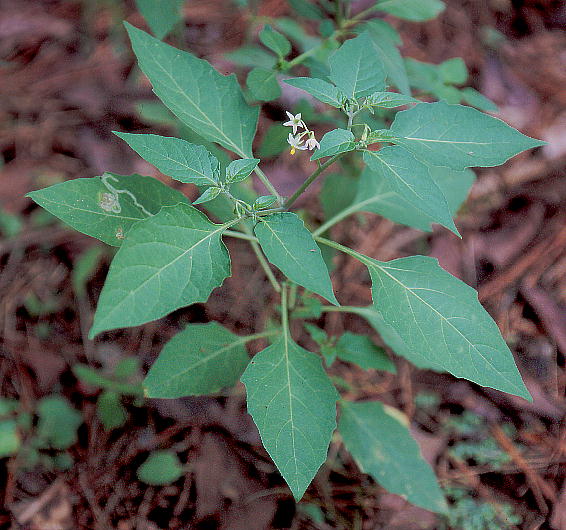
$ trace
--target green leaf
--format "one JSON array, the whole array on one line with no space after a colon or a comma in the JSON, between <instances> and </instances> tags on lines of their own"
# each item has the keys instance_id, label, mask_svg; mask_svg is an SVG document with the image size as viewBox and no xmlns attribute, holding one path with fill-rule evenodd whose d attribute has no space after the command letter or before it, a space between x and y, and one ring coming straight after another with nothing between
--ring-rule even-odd
<instances>
[{"instance_id":1,"label":"green leaf","mask_svg":"<svg viewBox=\"0 0 566 530\"><path fill-rule=\"evenodd\" d=\"M412 351L417 351L423 356L457 377L462 377L482 385L529 399L530 395L524 385L509 348L501 336L498 327L478 301L476 291L441 268L436 259L419 256L398 259L385 263L354 253L368 268L372 281L372 295L376 309L382 316L384 321L393 329Z\"/></svg>"},{"instance_id":2,"label":"green leaf","mask_svg":"<svg viewBox=\"0 0 566 530\"><path fill-rule=\"evenodd\" d=\"M16 420L11 419L6 420L0 420L0 459L14 455L19 451L21 444L21 440L18 432Z\"/></svg>"},{"instance_id":3,"label":"green leaf","mask_svg":"<svg viewBox=\"0 0 566 530\"><path fill-rule=\"evenodd\" d=\"M250 158L252 154L252 143L256 130L259 108L254 108L247 105L234 75L224 76L219 73L206 61L168 45L125 22L125 24L141 69L151 82L155 93L174 114L189 127L208 140L214 141L243 157Z\"/></svg>"},{"instance_id":4,"label":"green leaf","mask_svg":"<svg viewBox=\"0 0 566 530\"><path fill-rule=\"evenodd\" d=\"M416 22L429 20L437 17L445 8L444 2L440 0L381 0L376 4L375 8L379 10L400 18Z\"/></svg>"},{"instance_id":5,"label":"green leaf","mask_svg":"<svg viewBox=\"0 0 566 530\"><path fill-rule=\"evenodd\" d=\"M191 324L167 342L156 361L151 368L143 383L148 398L177 398L194 395L212 394L222 389L236 384L248 363L249 358L245 345L249 338L235 335L216 322L204 324Z\"/></svg>"},{"instance_id":6,"label":"green leaf","mask_svg":"<svg viewBox=\"0 0 566 530\"><path fill-rule=\"evenodd\" d=\"M448 59L439 65L438 70L441 80L447 84L456 84L460 85L466 82L468 75L468 71L465 63L460 57L454 57L456 58Z\"/></svg>"},{"instance_id":7,"label":"green leaf","mask_svg":"<svg viewBox=\"0 0 566 530\"><path fill-rule=\"evenodd\" d=\"M355 138L352 132L344 129L335 129L325 134L320 143L320 148L315 151L311 158L311 162L327 156L333 156L340 153L351 151L355 149Z\"/></svg>"},{"instance_id":8,"label":"green leaf","mask_svg":"<svg viewBox=\"0 0 566 530\"><path fill-rule=\"evenodd\" d=\"M97 402L97 415L103 425L105 430L109 431L123 426L127 420L127 413L121 402L121 398L118 393L111 391L104 391L99 395Z\"/></svg>"},{"instance_id":9,"label":"green leaf","mask_svg":"<svg viewBox=\"0 0 566 530\"><path fill-rule=\"evenodd\" d=\"M136 4L138 9L147 22L152 32L158 39L162 39L169 34L176 24L183 20L181 14L181 9L185 0L136 0Z\"/></svg>"},{"instance_id":10,"label":"green leaf","mask_svg":"<svg viewBox=\"0 0 566 530\"><path fill-rule=\"evenodd\" d=\"M333 343L334 343L334 339L329 338L325 331L315 325L306 322L302 322L305 328L311 337L319 346L321 355L323 356L326 366L329 367L333 364L337 356L337 350Z\"/></svg>"},{"instance_id":11,"label":"green leaf","mask_svg":"<svg viewBox=\"0 0 566 530\"><path fill-rule=\"evenodd\" d=\"M268 196L261 196L256 199L253 204L253 208L256 210L259 210L267 208L273 205L277 200L276 196L270 195L266 195Z\"/></svg>"},{"instance_id":12,"label":"green leaf","mask_svg":"<svg viewBox=\"0 0 566 530\"><path fill-rule=\"evenodd\" d=\"M414 157L407 151L394 146L384 148L379 151L365 151L363 158L366 163L378 178L386 180L397 194L406 200L409 204L423 212L431 218L457 235L459 234L454 224L446 199L430 175L428 167Z\"/></svg>"},{"instance_id":13,"label":"green leaf","mask_svg":"<svg viewBox=\"0 0 566 530\"><path fill-rule=\"evenodd\" d=\"M340 48L329 57L329 63L331 71L330 80L350 99L366 96L385 88L385 72L383 63L374 51L373 41L367 32L352 39L345 41Z\"/></svg>"},{"instance_id":14,"label":"green leaf","mask_svg":"<svg viewBox=\"0 0 566 530\"><path fill-rule=\"evenodd\" d=\"M524 150L545 144L543 142L526 136L499 120L470 107L437 102L420 104L410 109L398 113L390 130L396 137L393 141L409 150L417 157L433 165L450 167L454 169L464 169L468 167L490 167L499 165Z\"/></svg>"},{"instance_id":15,"label":"green leaf","mask_svg":"<svg viewBox=\"0 0 566 530\"><path fill-rule=\"evenodd\" d=\"M314 240L309 230L305 227L303 222L296 214L289 212L285 212L263 217L254 230L262 249L270 262L279 268L290 280L323 297L332 303L338 305L327 268L322 257L320 249Z\"/></svg>"},{"instance_id":16,"label":"green leaf","mask_svg":"<svg viewBox=\"0 0 566 530\"><path fill-rule=\"evenodd\" d=\"M331 436L336 426L336 402L338 395L322 366L320 358L297 345L285 330L274 344L257 354L250 362L241 379L246 387L248 410L257 426L264 446L290 488L296 500L300 500L317 471L326 459Z\"/></svg>"},{"instance_id":17,"label":"green leaf","mask_svg":"<svg viewBox=\"0 0 566 530\"><path fill-rule=\"evenodd\" d=\"M298 77L296 78L288 79L284 81L285 83L305 91L320 101L337 108L341 108L346 99L344 94L335 86L321 79L305 77Z\"/></svg>"},{"instance_id":18,"label":"green leaf","mask_svg":"<svg viewBox=\"0 0 566 530\"><path fill-rule=\"evenodd\" d=\"M43 447L63 450L68 448L78 440L77 431L82 422L82 415L72 407L66 399L59 396L49 396L40 400L37 409L38 420L37 435L41 442Z\"/></svg>"},{"instance_id":19,"label":"green leaf","mask_svg":"<svg viewBox=\"0 0 566 530\"><path fill-rule=\"evenodd\" d=\"M412 350L392 327L384 321L383 316L379 312L375 306L369 306L367 307L351 308L351 312L365 319L370 325L380 336L387 346L392 349L394 353L408 360L417 367L421 369L430 369L439 372L446 372L443 368L429 359L420 354L420 349Z\"/></svg>"},{"instance_id":20,"label":"green leaf","mask_svg":"<svg viewBox=\"0 0 566 530\"><path fill-rule=\"evenodd\" d=\"M100 260L104 253L104 249L99 246L93 246L80 255L80 256L75 262L71 272L71 281L75 295L79 298L82 298L86 296L86 285L93 275L97 268Z\"/></svg>"},{"instance_id":21,"label":"green leaf","mask_svg":"<svg viewBox=\"0 0 566 530\"><path fill-rule=\"evenodd\" d=\"M193 205L196 205L208 202L214 200L221 193L222 189L218 187L209 187L201 194L197 200L193 201Z\"/></svg>"},{"instance_id":22,"label":"green leaf","mask_svg":"<svg viewBox=\"0 0 566 530\"><path fill-rule=\"evenodd\" d=\"M255 45L245 45L225 54L226 59L242 67L259 67L268 69L272 69L275 65L277 61L276 57L262 47Z\"/></svg>"},{"instance_id":23,"label":"green leaf","mask_svg":"<svg viewBox=\"0 0 566 530\"><path fill-rule=\"evenodd\" d=\"M342 401L340 405L341 412L338 429L346 447L356 462L360 470L370 475L381 485L390 492L400 495L412 504L437 513L446 513L447 505L434 473L422 456L419 446L410 434L407 418L399 411L378 402L363 402L355 403Z\"/></svg>"},{"instance_id":24,"label":"green leaf","mask_svg":"<svg viewBox=\"0 0 566 530\"><path fill-rule=\"evenodd\" d=\"M164 450L153 451L142 465L138 468L137 473L138 479L147 484L154 485L163 485L170 484L178 480L183 474L183 467L176 454L172 451Z\"/></svg>"},{"instance_id":25,"label":"green leaf","mask_svg":"<svg viewBox=\"0 0 566 530\"><path fill-rule=\"evenodd\" d=\"M351 205L356 197L357 193L359 179L355 178L348 173L343 174L337 173L331 173L325 177L319 197L324 214L324 219L329 219L345 209Z\"/></svg>"},{"instance_id":26,"label":"green leaf","mask_svg":"<svg viewBox=\"0 0 566 530\"><path fill-rule=\"evenodd\" d=\"M289 4L297 14L305 18L313 20L322 20L326 18L324 14L321 9L317 6L311 3L307 0L288 0Z\"/></svg>"},{"instance_id":27,"label":"green leaf","mask_svg":"<svg viewBox=\"0 0 566 530\"><path fill-rule=\"evenodd\" d=\"M219 161L203 146L192 144L179 138L167 137L151 134L135 134L115 132L113 133L122 139L145 160L153 165L164 174L184 183L192 183L198 186L205 185L217 185L219 181Z\"/></svg>"},{"instance_id":28,"label":"green leaf","mask_svg":"<svg viewBox=\"0 0 566 530\"><path fill-rule=\"evenodd\" d=\"M374 213L398 223L428 232L432 231L431 224L437 222L434 218L421 210L417 209L396 191L395 187L387 179L381 178L367 166L361 174L357 195L349 207L349 214L360 211ZM429 166L430 175L446 199L450 213L454 216L465 199L476 175L470 170L458 171L449 168Z\"/></svg>"},{"instance_id":29,"label":"green leaf","mask_svg":"<svg viewBox=\"0 0 566 530\"><path fill-rule=\"evenodd\" d=\"M366 104L377 107L386 108L394 108L413 103L420 103L420 101L407 95L391 92L376 92L370 96L366 102Z\"/></svg>"},{"instance_id":30,"label":"green leaf","mask_svg":"<svg viewBox=\"0 0 566 530\"><path fill-rule=\"evenodd\" d=\"M271 158L280 154L287 149L288 144L287 139L289 130L278 123L270 126L263 137L258 150L257 155L262 159Z\"/></svg>"},{"instance_id":31,"label":"green leaf","mask_svg":"<svg viewBox=\"0 0 566 530\"><path fill-rule=\"evenodd\" d=\"M357 26L355 32L362 33L365 31L369 31L374 34L375 37L380 40L386 39L396 46L402 46L402 39L400 33L390 24L384 20L378 18L374 18Z\"/></svg>"},{"instance_id":32,"label":"green leaf","mask_svg":"<svg viewBox=\"0 0 566 530\"><path fill-rule=\"evenodd\" d=\"M220 285L230 273L230 261L228 253L221 240L221 235L228 225L219 225L212 223L200 212L189 205L180 204L174 207L165 207L155 216L138 223L131 231L112 262L106 281L100 296L90 335L91 338L103 331L139 325L162 317L178 308L207 300L212 290Z\"/></svg>"},{"instance_id":33,"label":"green leaf","mask_svg":"<svg viewBox=\"0 0 566 530\"><path fill-rule=\"evenodd\" d=\"M97 238L110 245L120 246L125 236L134 224L159 212L162 206L169 206L188 201L184 195L153 178L137 175L123 176L109 173L105 173L102 177L82 178L71 180L26 194L46 210L74 229L87 235Z\"/></svg>"},{"instance_id":34,"label":"green leaf","mask_svg":"<svg viewBox=\"0 0 566 530\"><path fill-rule=\"evenodd\" d=\"M267 47L277 54L281 58L283 58L291 52L291 44L286 37L268 25L266 25L259 34L260 41Z\"/></svg>"},{"instance_id":35,"label":"green leaf","mask_svg":"<svg viewBox=\"0 0 566 530\"><path fill-rule=\"evenodd\" d=\"M226 182L230 184L237 182L240 182L246 179L256 167L260 160L255 158L253 159L241 159L232 161L228 166L226 170Z\"/></svg>"},{"instance_id":36,"label":"green leaf","mask_svg":"<svg viewBox=\"0 0 566 530\"><path fill-rule=\"evenodd\" d=\"M277 99L281 96L281 89L277 80L276 73L275 71L261 68L254 68L248 74L246 83L253 95L255 99L262 101L271 101Z\"/></svg>"},{"instance_id":37,"label":"green leaf","mask_svg":"<svg viewBox=\"0 0 566 530\"><path fill-rule=\"evenodd\" d=\"M463 99L465 102L483 111L490 112L498 112L499 110L498 106L485 96L476 90L470 87L466 87L460 91Z\"/></svg>"},{"instance_id":38,"label":"green leaf","mask_svg":"<svg viewBox=\"0 0 566 530\"><path fill-rule=\"evenodd\" d=\"M373 20L362 25L360 31L367 31L372 40L374 51L382 62L389 80L404 94L410 95L411 92L404 62L396 45L399 44L398 39L393 39L391 36L384 32L379 20Z\"/></svg>"},{"instance_id":39,"label":"green leaf","mask_svg":"<svg viewBox=\"0 0 566 530\"><path fill-rule=\"evenodd\" d=\"M344 361L356 364L365 370L373 369L387 371L391 373L396 373L396 368L383 349L376 346L367 336L355 334L350 332L344 332L336 344L336 349L338 358Z\"/></svg>"}]
</instances>

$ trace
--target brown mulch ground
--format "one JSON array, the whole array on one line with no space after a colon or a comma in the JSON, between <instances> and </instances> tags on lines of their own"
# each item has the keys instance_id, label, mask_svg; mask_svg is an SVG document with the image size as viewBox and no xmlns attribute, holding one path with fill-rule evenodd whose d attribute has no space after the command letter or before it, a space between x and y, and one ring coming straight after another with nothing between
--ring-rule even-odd
<instances>
[{"instance_id":1,"label":"brown mulch ground","mask_svg":"<svg viewBox=\"0 0 566 530\"><path fill-rule=\"evenodd\" d=\"M19 471L12 460L0 460L0 526L43 529L272 528L350 528L425 529L440 528L434 516L388 493L361 474L336 441L331 445L329 457L304 499L322 507L328 522L316 524L298 513L288 491L259 442L259 435L246 413L243 387L218 397L149 402L143 407L130 406L126 428L106 434L94 412L96 393L77 382L70 368L79 361L102 367L127 355L137 355L146 371L163 345L184 323L217 320L240 334L261 329L270 314L240 293L251 293L271 306L276 303L263 276L239 241L230 241L235 273L205 306L193 306L147 326L104 335L94 343L84 340L111 254L107 251L88 287L88 299L77 299L71 287L71 269L79 257L98 242L55 224L42 225L37 210L24 195L31 190L72 178L98 175L105 171L156 175L153 169L110 134L110 130L157 131L139 118L134 103L151 96L148 85L137 76L120 20L143 25L130 2L62 0L4 0L0 1L0 200L1 210L20 216L25 225L16 237L0 239L0 396L17 397L28 412L45 395L62 392L84 416L79 442L70 450L76 464L67 472ZM511 346L535 402L531 403L440 374L420 372L398 359L398 377L358 371L341 364L333 373L352 385L349 397L381 399L401 409L411 418L414 432L444 485L460 486L472 492L476 500L509 505L522 517L521 529L566 529L566 431L564 427L566 375L566 185L563 176L566 158L566 9L560 0L448 0L448 10L437 20L421 25L395 22L404 36L404 54L433 63L461 55L472 72L472 84L500 106L500 117L527 134L548 141L544 148L517 157L502 167L482 170L457 223L463 240L439 229L429 236L369 215L364 227L353 219L336 228L333 236L380 260L421 252L437 257L445 268L475 288ZM190 1L186 8L185 46L226 72L232 67L221 55L241 45L246 24L231 2ZM455 458L450 448L475 437L444 426L467 410L484 419L486 431L506 459L498 468ZM136 479L136 469L153 449L173 448L190 468L185 477L169 487L149 487ZM333 276L343 304L367 305L370 296L362 266L342 258ZM305 177L300 163L284 155L269 168L279 188L292 190ZM329 315L320 321L331 334L347 329L370 332L361 321ZM261 13L277 17L288 12L285 1L262 1ZM415 407L415 397L432 392L438 396L434 406ZM490 46L486 27L498 29L506 40ZM267 116L282 117L283 109L270 105L259 127L266 130ZM52 307L39 315L30 310L30 298Z\"/></svg>"}]
</instances>

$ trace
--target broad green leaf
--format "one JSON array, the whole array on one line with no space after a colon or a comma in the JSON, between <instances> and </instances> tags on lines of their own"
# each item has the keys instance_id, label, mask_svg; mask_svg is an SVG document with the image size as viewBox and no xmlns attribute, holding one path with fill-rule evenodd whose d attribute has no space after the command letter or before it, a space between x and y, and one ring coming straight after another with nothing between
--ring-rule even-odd
<instances>
[{"instance_id":1,"label":"broad green leaf","mask_svg":"<svg viewBox=\"0 0 566 530\"><path fill-rule=\"evenodd\" d=\"M273 70L269 70L261 68L254 68L248 74L246 83L255 99L262 101L271 101L281 97L281 89L277 80L276 74Z\"/></svg>"},{"instance_id":2,"label":"broad green leaf","mask_svg":"<svg viewBox=\"0 0 566 530\"><path fill-rule=\"evenodd\" d=\"M319 197L324 214L324 219L329 219L344 210L352 204L357 194L358 184L359 180L353 177L348 173L343 174L337 173L331 173L325 177Z\"/></svg>"},{"instance_id":3,"label":"broad green leaf","mask_svg":"<svg viewBox=\"0 0 566 530\"><path fill-rule=\"evenodd\" d=\"M372 39L367 32L346 41L328 58L331 71L330 79L347 97L352 99L369 95L385 88L385 72L383 63L375 52Z\"/></svg>"},{"instance_id":4,"label":"broad green leaf","mask_svg":"<svg viewBox=\"0 0 566 530\"><path fill-rule=\"evenodd\" d=\"M498 112L499 110L498 106L485 96L476 90L470 87L462 88L460 92L464 101L468 104L473 106L483 111L490 112Z\"/></svg>"},{"instance_id":5,"label":"broad green leaf","mask_svg":"<svg viewBox=\"0 0 566 530\"><path fill-rule=\"evenodd\" d=\"M320 8L307 0L287 0L289 4L297 14L305 18L313 20L322 20L326 18L324 14Z\"/></svg>"},{"instance_id":6,"label":"broad green leaf","mask_svg":"<svg viewBox=\"0 0 566 530\"><path fill-rule=\"evenodd\" d=\"M327 268L322 257L320 249L314 240L309 230L305 227L303 222L296 214L289 212L283 212L264 217L255 227L254 232L261 246L269 261L280 269L290 280L323 297L332 303L338 305Z\"/></svg>"},{"instance_id":7,"label":"broad green leaf","mask_svg":"<svg viewBox=\"0 0 566 530\"><path fill-rule=\"evenodd\" d=\"M404 62L397 47L399 43L397 39L392 38L387 32L384 32L379 20L373 20L362 25L360 30L368 32L372 40L374 51L377 55L384 66L388 79L404 94L410 95L411 92Z\"/></svg>"},{"instance_id":8,"label":"broad green leaf","mask_svg":"<svg viewBox=\"0 0 566 530\"><path fill-rule=\"evenodd\" d=\"M230 184L243 181L248 177L258 164L260 160L255 158L253 159L240 159L232 161L228 166L226 170L226 182Z\"/></svg>"},{"instance_id":9,"label":"broad green leaf","mask_svg":"<svg viewBox=\"0 0 566 530\"><path fill-rule=\"evenodd\" d=\"M356 364L365 370L373 369L387 371L392 373L396 373L396 368L383 349L376 346L369 337L348 332L344 332L340 337L336 345L336 352L339 359Z\"/></svg>"},{"instance_id":10,"label":"broad green leaf","mask_svg":"<svg viewBox=\"0 0 566 530\"><path fill-rule=\"evenodd\" d=\"M284 331L274 344L255 355L248 365L241 379L246 387L248 410L257 426L264 446L290 488L296 500L300 500L311 481L326 458L331 437L336 425L336 402L338 395L322 366L320 358L297 345L290 337L288 331Z\"/></svg>"},{"instance_id":11,"label":"broad green leaf","mask_svg":"<svg viewBox=\"0 0 566 530\"><path fill-rule=\"evenodd\" d=\"M271 69L275 66L277 60L275 56L261 47L256 45L245 45L225 54L226 59L240 66L247 67L257 67Z\"/></svg>"},{"instance_id":12,"label":"broad green leaf","mask_svg":"<svg viewBox=\"0 0 566 530\"><path fill-rule=\"evenodd\" d=\"M111 391L104 391L99 395L97 402L97 415L103 425L105 430L109 431L123 426L127 420L127 412L121 402L121 398L118 393Z\"/></svg>"},{"instance_id":13,"label":"broad green leaf","mask_svg":"<svg viewBox=\"0 0 566 530\"><path fill-rule=\"evenodd\" d=\"M315 151L310 160L314 161L327 156L333 156L342 153L354 150L355 148L355 138L352 132L344 129L336 129L329 132L324 135L320 143L320 148Z\"/></svg>"},{"instance_id":14,"label":"broad green leaf","mask_svg":"<svg viewBox=\"0 0 566 530\"><path fill-rule=\"evenodd\" d=\"M46 210L77 231L98 239L110 245L120 246L129 230L134 224L159 212L162 206L169 206L188 201L184 195L151 177L136 175L124 176L108 173L100 177L82 178L71 180L26 194Z\"/></svg>"},{"instance_id":15,"label":"broad green leaf","mask_svg":"<svg viewBox=\"0 0 566 530\"><path fill-rule=\"evenodd\" d=\"M18 452L21 446L21 439L18 430L16 421L12 419L8 419L4 420L0 420L0 459L12 456Z\"/></svg>"},{"instance_id":16,"label":"broad green leaf","mask_svg":"<svg viewBox=\"0 0 566 530\"><path fill-rule=\"evenodd\" d=\"M167 342L144 381L147 398L177 398L194 395L212 394L222 389L236 384L248 363L248 355L245 345L249 338L235 335L219 324L213 322L205 324L191 324Z\"/></svg>"},{"instance_id":17,"label":"broad green leaf","mask_svg":"<svg viewBox=\"0 0 566 530\"><path fill-rule=\"evenodd\" d=\"M320 348L320 352L324 359L327 367L330 367L334 362L337 356L337 350L334 344L334 339L329 338L325 331L315 325L303 321L303 325L311 337L317 344Z\"/></svg>"},{"instance_id":18,"label":"broad green leaf","mask_svg":"<svg viewBox=\"0 0 566 530\"><path fill-rule=\"evenodd\" d=\"M164 174L184 183L192 183L198 186L205 185L217 185L219 181L219 162L207 149L200 145L192 144L182 139L151 134L136 134L113 132L119 137L125 141L129 146L148 162L152 164Z\"/></svg>"},{"instance_id":19,"label":"broad green leaf","mask_svg":"<svg viewBox=\"0 0 566 530\"><path fill-rule=\"evenodd\" d=\"M281 122L270 126L265 133L258 149L257 154L261 159L271 158L280 154L288 147L287 139L289 130L281 125Z\"/></svg>"},{"instance_id":20,"label":"broad green leaf","mask_svg":"<svg viewBox=\"0 0 566 530\"><path fill-rule=\"evenodd\" d=\"M136 326L162 317L179 308L199 302L205 302L214 288L219 286L230 273L230 261L228 253L221 240L221 235L228 225L217 225L210 222L201 212L186 204L180 204L174 207L165 207L156 215L139 223L130 231L126 240L114 258L100 296L90 335L91 339L101 332L123 327Z\"/></svg>"},{"instance_id":21,"label":"broad green leaf","mask_svg":"<svg viewBox=\"0 0 566 530\"><path fill-rule=\"evenodd\" d=\"M374 213L398 223L428 232L432 230L431 224L437 222L429 215L421 210L415 208L399 194L391 183L386 179L382 178L368 167L363 170L359 183L357 195L348 208L350 214L360 211ZM430 175L446 199L451 215L455 216L459 208L466 198L469 190L475 178L475 174L471 170L457 171L449 168L429 166Z\"/></svg>"},{"instance_id":22,"label":"broad green leaf","mask_svg":"<svg viewBox=\"0 0 566 530\"><path fill-rule=\"evenodd\" d=\"M163 485L170 484L178 480L183 474L183 467L177 456L173 451L165 450L153 451L142 465L138 468L137 473L138 479L147 484L154 485Z\"/></svg>"},{"instance_id":23,"label":"broad green leaf","mask_svg":"<svg viewBox=\"0 0 566 530\"><path fill-rule=\"evenodd\" d=\"M234 75L224 76L219 73L206 61L195 57L187 52L181 51L164 43L127 23L125 24L141 69L151 82L155 93L174 114L189 127L208 140L216 142L243 157L252 158L252 143L256 130L259 108L254 108L247 105Z\"/></svg>"},{"instance_id":24,"label":"broad green leaf","mask_svg":"<svg viewBox=\"0 0 566 530\"><path fill-rule=\"evenodd\" d=\"M393 141L409 150L417 157L433 165L450 167L454 169L464 169L468 167L490 167L499 165L524 150L545 144L544 142L525 136L502 121L469 107L438 102L420 104L410 109L397 113L390 130L396 137Z\"/></svg>"},{"instance_id":25,"label":"broad green leaf","mask_svg":"<svg viewBox=\"0 0 566 530\"><path fill-rule=\"evenodd\" d=\"M395 108L403 105L420 103L420 101L407 95L391 92L376 92L370 96L366 102L369 105L384 108Z\"/></svg>"},{"instance_id":26,"label":"broad green leaf","mask_svg":"<svg viewBox=\"0 0 566 530\"><path fill-rule=\"evenodd\" d=\"M459 234L455 226L445 198L442 192L435 183L430 174L428 167L410 154L407 150L395 146L383 148L379 151L364 151L364 160L377 177L388 181L388 183L398 195L404 198L408 203L426 214L436 222L444 226L457 235Z\"/></svg>"},{"instance_id":27,"label":"broad green leaf","mask_svg":"<svg viewBox=\"0 0 566 530\"><path fill-rule=\"evenodd\" d=\"M320 101L337 108L340 108L345 101L345 95L335 86L321 79L305 77L298 77L296 78L288 79L284 81L285 83L305 91Z\"/></svg>"},{"instance_id":28,"label":"broad green leaf","mask_svg":"<svg viewBox=\"0 0 566 530\"><path fill-rule=\"evenodd\" d=\"M351 308L351 312L365 319L370 325L380 336L386 345L396 354L408 360L417 367L423 369L429 369L441 372L446 372L443 368L434 363L429 359L422 356L419 349L414 351L408 347L404 341L392 327L386 323L381 315L374 305L366 307Z\"/></svg>"},{"instance_id":29,"label":"broad green leaf","mask_svg":"<svg viewBox=\"0 0 566 530\"><path fill-rule=\"evenodd\" d=\"M437 17L445 8L444 2L440 0L379 0L376 5L376 9L400 18L416 22L429 20Z\"/></svg>"},{"instance_id":30,"label":"broad green leaf","mask_svg":"<svg viewBox=\"0 0 566 530\"><path fill-rule=\"evenodd\" d=\"M407 418L399 411L378 402L361 402L357 403L342 401L340 405L341 410L338 429L346 447L356 462L360 470L370 475L381 485L390 492L400 495L412 504L437 513L446 513L447 505L434 473L430 466L423 458L419 446L409 432Z\"/></svg>"},{"instance_id":31,"label":"broad green leaf","mask_svg":"<svg viewBox=\"0 0 566 530\"><path fill-rule=\"evenodd\" d=\"M355 32L361 33L367 30L380 40L386 39L393 43L396 46L402 46L402 39L400 33L389 23L379 18L375 18L356 26Z\"/></svg>"},{"instance_id":32,"label":"broad green leaf","mask_svg":"<svg viewBox=\"0 0 566 530\"><path fill-rule=\"evenodd\" d=\"M191 204L195 205L202 204L213 200L218 197L222 190L218 187L210 187L205 189L203 193L199 196L200 197Z\"/></svg>"},{"instance_id":33,"label":"broad green leaf","mask_svg":"<svg viewBox=\"0 0 566 530\"><path fill-rule=\"evenodd\" d=\"M68 448L76 442L78 438L77 431L83 421L80 413L72 407L66 399L59 396L56 395L43 398L39 403L37 407L37 414L39 418L37 429L37 436L43 447L63 450Z\"/></svg>"},{"instance_id":34,"label":"broad green leaf","mask_svg":"<svg viewBox=\"0 0 566 530\"><path fill-rule=\"evenodd\" d=\"M461 85L466 82L468 75L468 71L465 63L460 57L454 57L456 58L448 59L439 65L438 70L440 77L444 83Z\"/></svg>"},{"instance_id":35,"label":"broad green leaf","mask_svg":"<svg viewBox=\"0 0 566 530\"><path fill-rule=\"evenodd\" d=\"M260 39L263 44L274 52L280 57L283 58L291 52L291 44L286 37L268 25L266 25L259 34Z\"/></svg>"},{"instance_id":36,"label":"broad green leaf","mask_svg":"<svg viewBox=\"0 0 566 530\"><path fill-rule=\"evenodd\" d=\"M385 263L354 253L368 268L372 281L372 295L376 309L382 315L383 319L399 336L411 351L418 351L422 356L456 376L468 379L478 384L530 399L530 395L524 385L509 348L501 336L498 327L478 301L476 291L441 268L436 259L419 256L398 259Z\"/></svg>"},{"instance_id":37,"label":"broad green leaf","mask_svg":"<svg viewBox=\"0 0 566 530\"><path fill-rule=\"evenodd\" d=\"M177 23L182 22L181 9L185 0L136 0L136 4L138 9L147 22L152 32L158 39L162 39L167 36Z\"/></svg>"}]
</instances>

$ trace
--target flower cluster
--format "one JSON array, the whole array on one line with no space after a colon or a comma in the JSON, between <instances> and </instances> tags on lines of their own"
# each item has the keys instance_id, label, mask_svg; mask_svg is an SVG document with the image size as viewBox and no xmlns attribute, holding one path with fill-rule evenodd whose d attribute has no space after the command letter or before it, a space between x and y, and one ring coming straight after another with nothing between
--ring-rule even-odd
<instances>
[{"instance_id":1,"label":"flower cluster","mask_svg":"<svg viewBox=\"0 0 566 530\"><path fill-rule=\"evenodd\" d=\"M287 141L291 147L290 153L294 155L297 150L312 150L316 148L320 148L320 145L316 139L314 131L310 131L301 117L301 113L294 115L287 111L285 112L290 119L282 125L293 127L293 133L289 133ZM305 130L297 134L298 129L305 129ZM305 136L307 137L306 141L302 140Z\"/></svg>"}]
</instances>

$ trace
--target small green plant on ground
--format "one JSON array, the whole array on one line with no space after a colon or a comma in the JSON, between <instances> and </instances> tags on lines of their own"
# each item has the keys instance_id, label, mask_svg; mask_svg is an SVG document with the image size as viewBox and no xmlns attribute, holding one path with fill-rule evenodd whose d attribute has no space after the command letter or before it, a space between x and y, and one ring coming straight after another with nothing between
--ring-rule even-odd
<instances>
[{"instance_id":1,"label":"small green plant on ground","mask_svg":"<svg viewBox=\"0 0 566 530\"><path fill-rule=\"evenodd\" d=\"M354 402L341 399L325 369L321 357L300 347L291 336L290 322L331 311L352 314L365 318L392 350L420 367L449 373L489 387L530 399L507 345L473 289L443 270L433 258L414 256L382 262L326 237L330 228L353 213L370 212L427 232L435 222L459 236L453 218L475 177L469 167L495 167L520 152L542 144L463 102L490 109L490 103L473 91L458 88L468 77L461 60L434 65L403 60L398 50L400 36L384 19L370 17L384 13L414 21L433 19L445 6L438 0L381 0L366 10L352 16L349 1L321 2L320 6L300 0L290 1L298 17L319 20L320 37L308 36L294 19L275 19L258 34L263 47L249 45L231 54L241 63L253 64L244 94L234 75L222 76L208 62L169 45L130 24L125 24L140 68L152 83L155 94L183 125L183 139L147 134L115 133L136 152L170 178L200 187L201 195L192 205L183 194L150 177L107 173L99 177L77 179L30 193L33 200L74 228L118 248L98 302L90 337L115 329L141 325L191 304L206 301L231 273L231 261L222 238L232 237L247 241L281 302L278 323L248 336L237 336L217 322L190 324L167 343L143 383L147 397L168 398L214 393L241 380L246 387L248 410L257 425L263 444L298 501L326 458L335 427L360 468L387 489L426 509L445 513L447 506L441 488L410 434L407 420L399 411L376 401ZM318 140L312 124L303 113L289 112L283 120L291 153L301 157L311 151L312 173L288 198L280 195L252 151L261 102L279 98L281 78L326 105L324 121L336 127ZM393 370L390 360L366 338L347 333L336 340L310 324L307 328L328 366L336 358L372 369ZM341 306L333 290L327 262L336 250L364 264L372 281L373 304L367 307ZM309 186L334 164L342 169L326 181L320 196L327 213L335 203L342 206L311 232L292 207ZM250 360L245 344L259 338L271 343ZM258 197L248 185L253 172L269 193ZM299 67L307 68L311 76L292 77ZM146 107L147 113L164 117L159 107ZM276 157L278 142L265 151Z\"/></svg>"}]
</instances>

